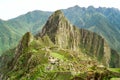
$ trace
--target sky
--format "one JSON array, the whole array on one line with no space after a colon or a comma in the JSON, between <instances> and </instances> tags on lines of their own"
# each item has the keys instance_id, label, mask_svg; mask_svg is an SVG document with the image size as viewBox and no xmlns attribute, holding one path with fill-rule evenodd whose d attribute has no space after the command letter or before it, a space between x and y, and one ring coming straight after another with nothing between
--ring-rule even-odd
<instances>
[{"instance_id":1,"label":"sky","mask_svg":"<svg viewBox=\"0 0 120 80\"><path fill-rule=\"evenodd\" d=\"M54 11L60 9L65 9L69 7L74 7L72 6L79 5L81 7L87 7L92 5L93 6L97 8L98 7L111 7L118 8L120 11L120 0L0 0L0 19L6 20L17 17L18 16L26 13L30 11L38 10L47 11Z\"/></svg>"}]
</instances>

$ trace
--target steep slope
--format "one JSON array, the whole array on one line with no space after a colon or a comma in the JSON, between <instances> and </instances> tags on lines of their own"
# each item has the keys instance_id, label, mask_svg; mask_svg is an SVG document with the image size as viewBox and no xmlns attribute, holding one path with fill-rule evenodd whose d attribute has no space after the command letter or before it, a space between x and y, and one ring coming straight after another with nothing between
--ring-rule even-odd
<instances>
[{"instance_id":1,"label":"steep slope","mask_svg":"<svg viewBox=\"0 0 120 80\"><path fill-rule=\"evenodd\" d=\"M7 22L9 26L13 27L18 30L19 30L21 34L23 34L28 31L34 34L37 33L38 30L40 30L47 20L51 13L49 12L40 11L36 10L36 11L26 13L26 14L19 16L16 18L8 20L8 22Z\"/></svg>"},{"instance_id":2,"label":"steep slope","mask_svg":"<svg viewBox=\"0 0 120 80\"><path fill-rule=\"evenodd\" d=\"M104 14L111 24L113 24L113 26L119 30L120 30L120 26L118 25L120 25L119 20L120 22L119 16L120 18L120 10L119 10L115 8L105 8L99 7L96 11L101 13Z\"/></svg>"},{"instance_id":3,"label":"steep slope","mask_svg":"<svg viewBox=\"0 0 120 80\"><path fill-rule=\"evenodd\" d=\"M120 41L120 37L117 37L120 35L119 28L120 26L119 25L120 19L117 18L120 16L120 11L116 9L112 8L104 8L98 7L100 8L95 8L92 6L87 7L89 8L84 8L83 6L83 8L78 6L74 6L74 7L69 8L65 10L63 10L64 13L67 18L75 25L81 28L83 28L97 33L106 39L107 42L109 43L110 47L118 51L119 51L120 42L118 41Z\"/></svg>"},{"instance_id":4,"label":"steep slope","mask_svg":"<svg viewBox=\"0 0 120 80\"><path fill-rule=\"evenodd\" d=\"M18 18L11 19L7 21L0 20L0 55L7 50L8 50L15 47L18 43L20 39L23 35L24 34L28 31L29 31L34 34L35 34L39 31L37 30L40 30L45 23L47 19L51 13L49 12L37 11L37 10L35 11L26 13L26 14L16 17Z\"/></svg>"},{"instance_id":5,"label":"steep slope","mask_svg":"<svg viewBox=\"0 0 120 80\"><path fill-rule=\"evenodd\" d=\"M6 21L0 20L0 56L1 54L1 53L5 51L5 50L9 50L11 46L12 47L16 46L18 39L18 38L22 37L14 31L12 27L11 29L6 23Z\"/></svg>"}]
</instances>

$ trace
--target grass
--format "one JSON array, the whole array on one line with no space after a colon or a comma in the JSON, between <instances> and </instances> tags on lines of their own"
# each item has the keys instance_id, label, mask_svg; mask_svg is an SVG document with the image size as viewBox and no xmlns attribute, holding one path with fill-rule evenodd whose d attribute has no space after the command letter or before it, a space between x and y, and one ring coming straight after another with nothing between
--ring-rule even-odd
<instances>
[{"instance_id":1,"label":"grass","mask_svg":"<svg viewBox=\"0 0 120 80\"><path fill-rule=\"evenodd\" d=\"M112 78L109 80L120 80L120 78Z\"/></svg>"},{"instance_id":2,"label":"grass","mask_svg":"<svg viewBox=\"0 0 120 80\"><path fill-rule=\"evenodd\" d=\"M109 68L109 70L113 72L117 72L120 73L120 68Z\"/></svg>"},{"instance_id":3,"label":"grass","mask_svg":"<svg viewBox=\"0 0 120 80\"><path fill-rule=\"evenodd\" d=\"M52 52L51 55L52 56L59 59L65 59L65 57L64 56L54 52Z\"/></svg>"}]
</instances>

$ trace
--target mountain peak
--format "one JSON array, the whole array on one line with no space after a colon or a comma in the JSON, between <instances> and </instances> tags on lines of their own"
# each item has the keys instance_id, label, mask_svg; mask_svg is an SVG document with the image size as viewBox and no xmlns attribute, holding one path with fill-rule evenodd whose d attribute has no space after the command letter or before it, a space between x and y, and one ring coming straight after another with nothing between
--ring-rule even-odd
<instances>
[{"instance_id":1,"label":"mountain peak","mask_svg":"<svg viewBox=\"0 0 120 80\"><path fill-rule=\"evenodd\" d=\"M24 48L29 46L29 45L33 40L33 36L30 32L26 32L23 36L20 42L20 45L17 45L23 47Z\"/></svg>"},{"instance_id":2,"label":"mountain peak","mask_svg":"<svg viewBox=\"0 0 120 80\"><path fill-rule=\"evenodd\" d=\"M40 36L44 36L46 34L56 33L56 32L60 27L64 27L67 25L65 24L70 24L68 20L66 18L61 10L58 10L56 11L51 15L43 28L41 34L40 32Z\"/></svg>"},{"instance_id":3,"label":"mountain peak","mask_svg":"<svg viewBox=\"0 0 120 80\"><path fill-rule=\"evenodd\" d=\"M80 8L79 5L76 5L73 7Z\"/></svg>"},{"instance_id":4,"label":"mountain peak","mask_svg":"<svg viewBox=\"0 0 120 80\"><path fill-rule=\"evenodd\" d=\"M60 10L56 10L58 11L55 11L53 15L56 14L57 15L62 14L64 13Z\"/></svg>"},{"instance_id":5,"label":"mountain peak","mask_svg":"<svg viewBox=\"0 0 120 80\"><path fill-rule=\"evenodd\" d=\"M48 21L55 20L55 21L59 21L61 19L65 18L65 17L62 11L60 10L55 11L49 18Z\"/></svg>"}]
</instances>

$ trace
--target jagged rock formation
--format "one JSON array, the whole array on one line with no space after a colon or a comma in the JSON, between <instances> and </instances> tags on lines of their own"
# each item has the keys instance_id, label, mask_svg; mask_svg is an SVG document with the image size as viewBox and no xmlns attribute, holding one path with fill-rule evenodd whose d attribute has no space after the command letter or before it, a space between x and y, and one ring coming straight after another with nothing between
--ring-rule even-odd
<instances>
[{"instance_id":1,"label":"jagged rock formation","mask_svg":"<svg viewBox=\"0 0 120 80\"><path fill-rule=\"evenodd\" d=\"M15 55L12 61L13 61L12 64L11 68L12 66L13 68L15 64L20 56L21 54L22 56L23 51L22 53L23 49L28 48L28 47L33 40L34 39L33 35L29 32L27 32L22 38L20 42L19 43L19 44L16 49L15 54Z\"/></svg>"},{"instance_id":2,"label":"jagged rock formation","mask_svg":"<svg viewBox=\"0 0 120 80\"><path fill-rule=\"evenodd\" d=\"M78 29L71 24L70 23L65 17L61 11L56 11L49 19L43 28L41 35L43 36L43 35L47 34L53 42L61 48L68 48L74 50L76 50L77 47L78 49L80 38L78 35L80 35L79 33L79 29Z\"/></svg>"},{"instance_id":3,"label":"jagged rock formation","mask_svg":"<svg viewBox=\"0 0 120 80\"><path fill-rule=\"evenodd\" d=\"M115 65L115 62L110 62L111 58L111 55L113 55L113 52L116 53L112 50L109 47L103 38L96 34L87 30L81 29L79 29L74 26L68 21L60 10L58 10L50 16L48 20L43 28L41 33L38 33L34 38L31 33L27 32L22 38L19 44L16 49L15 53L12 58L8 63L6 67L4 68L6 69L4 73L0 73L1 74L3 79L6 80L8 79L13 80L23 79L28 80L32 79L33 80L39 79L46 80L67 80L74 79L74 76L79 74L80 75L85 75L79 77L83 79L84 80L93 77L89 75L89 72L92 72L92 74L95 74L95 79L99 79L98 78L95 73L97 73L100 77L102 76L102 79L112 77L111 73L109 74L108 74L109 72L105 66L109 66L109 63ZM104 76L100 74L105 73ZM112 59L116 61L116 59L112 58ZM1 69L0 72L4 72ZM111 75L109 77L105 75Z\"/></svg>"},{"instance_id":4,"label":"jagged rock formation","mask_svg":"<svg viewBox=\"0 0 120 80\"><path fill-rule=\"evenodd\" d=\"M86 53L91 56L94 56L98 58L98 60L103 61L106 66L109 66L110 60L111 62L111 57L112 57L111 55L115 54L119 55L117 53L112 51L112 50L103 38L95 33L91 32L87 30L81 29L79 29L73 25L68 21L60 10L58 11L56 11L52 16L51 15L49 19L43 28L41 33L38 35L43 36L47 34L51 40L53 42L61 48L66 49L64 48L69 49L76 51L79 51L81 47L83 51L84 48L85 53ZM120 63L119 65L113 64L117 66L114 67L116 67L120 66ZM116 61L119 62L119 59Z\"/></svg>"}]
</instances>

